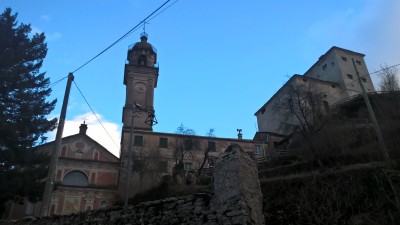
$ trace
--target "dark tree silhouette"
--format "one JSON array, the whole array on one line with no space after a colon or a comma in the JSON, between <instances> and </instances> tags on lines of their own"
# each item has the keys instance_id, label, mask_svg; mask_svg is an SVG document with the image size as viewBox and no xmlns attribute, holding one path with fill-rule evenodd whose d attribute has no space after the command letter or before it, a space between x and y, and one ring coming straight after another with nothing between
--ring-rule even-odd
<instances>
[{"instance_id":1,"label":"dark tree silhouette","mask_svg":"<svg viewBox=\"0 0 400 225\"><path fill-rule=\"evenodd\" d=\"M0 213L4 202L10 199L26 197L33 201L41 197L43 190L41 181L46 175L46 157L34 153L34 146L41 143L45 140L45 133L52 130L56 127L57 119L50 120L46 118L54 108L56 100L49 101L45 99L50 95L49 78L45 78L45 73L39 71L47 52L44 33L38 34L32 34L30 24L18 24L17 13L13 14L11 9L7 8L0 16L0 184L0 203Z\"/></svg>"}]
</instances>

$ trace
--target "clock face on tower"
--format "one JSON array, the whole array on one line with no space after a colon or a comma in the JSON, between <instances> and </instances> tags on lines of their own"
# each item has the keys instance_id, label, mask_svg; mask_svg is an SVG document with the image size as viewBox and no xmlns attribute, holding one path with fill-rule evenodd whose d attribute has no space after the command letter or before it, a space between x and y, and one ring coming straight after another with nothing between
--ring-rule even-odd
<instances>
[{"instance_id":1,"label":"clock face on tower","mask_svg":"<svg viewBox=\"0 0 400 225\"><path fill-rule=\"evenodd\" d=\"M145 84L141 83L137 83L135 86L135 91L140 94L144 93L146 91L146 87Z\"/></svg>"}]
</instances>

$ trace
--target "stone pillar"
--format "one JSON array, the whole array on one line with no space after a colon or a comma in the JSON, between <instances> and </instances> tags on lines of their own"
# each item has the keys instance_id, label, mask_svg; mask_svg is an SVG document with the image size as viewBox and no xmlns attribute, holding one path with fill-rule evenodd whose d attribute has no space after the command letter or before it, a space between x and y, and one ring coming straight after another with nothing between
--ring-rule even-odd
<instances>
[{"instance_id":1,"label":"stone pillar","mask_svg":"<svg viewBox=\"0 0 400 225\"><path fill-rule=\"evenodd\" d=\"M265 224L264 220L264 216L262 212L262 194L258 177L258 172L255 161L246 153L242 149L239 145L235 144L228 147L228 148L217 161L214 170L214 188L216 204L220 206L217 210L217 218L225 224L248 224L261 225Z\"/></svg>"}]
</instances>

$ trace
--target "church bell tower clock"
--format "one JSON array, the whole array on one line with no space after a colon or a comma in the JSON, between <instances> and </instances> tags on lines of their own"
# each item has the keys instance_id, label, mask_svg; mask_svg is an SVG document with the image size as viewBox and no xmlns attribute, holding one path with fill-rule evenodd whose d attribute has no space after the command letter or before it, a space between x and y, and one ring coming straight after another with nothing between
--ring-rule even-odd
<instances>
[{"instance_id":1,"label":"church bell tower clock","mask_svg":"<svg viewBox=\"0 0 400 225\"><path fill-rule=\"evenodd\" d=\"M126 99L122 117L123 126L123 130L130 130L132 125L134 130L152 131L152 118L149 119L149 115L154 115L154 89L157 85L158 73L159 71L156 65L157 56L156 49L151 44L147 42L148 37L146 33L141 33L141 41L136 43L128 52L127 58L129 62L125 65L124 80L124 84L126 87ZM140 106L140 111L135 109L135 105ZM131 116L136 110L134 118Z\"/></svg>"}]
</instances>

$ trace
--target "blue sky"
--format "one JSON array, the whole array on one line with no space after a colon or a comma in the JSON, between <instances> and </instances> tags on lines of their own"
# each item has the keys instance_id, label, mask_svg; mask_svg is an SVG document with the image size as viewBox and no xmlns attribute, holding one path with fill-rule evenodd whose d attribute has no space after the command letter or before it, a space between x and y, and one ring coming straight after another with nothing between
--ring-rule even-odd
<instances>
[{"instance_id":1,"label":"blue sky","mask_svg":"<svg viewBox=\"0 0 400 225\"><path fill-rule=\"evenodd\" d=\"M366 54L366 61L370 72L377 70L380 64L394 65L400 63L400 28L400 1L392 0L305 0L301 1L293 0L267 1L263 0L242 1L214 0L193 1L185 0L170 1L169 8L150 21L146 28L150 43L157 48L160 73L154 101L158 125L154 126L154 132L174 132L181 123L196 131L198 135L205 135L209 128L214 128L216 137L237 138L236 128L243 128L243 138L252 139L256 131L256 119L254 114L286 81L292 74L302 74L323 54L333 45ZM30 23L35 32L45 32L49 51L42 68L53 83L69 74L128 31L165 1L161 0L128 0L124 1L74 0L63 1L41 0L32 1L20 0L0 0L0 8L11 7L18 15L19 22ZM99 125L76 88L72 87L64 136L77 133L79 124L86 120L89 125L88 134L117 155L119 151L122 109L125 99L125 87L122 82L128 46L138 41L143 28L140 28L94 61L75 73L75 81L114 140L116 146ZM52 116L58 116L66 84L65 80L54 86L51 98L58 98L58 104ZM372 79L377 82L375 74Z\"/></svg>"}]
</instances>

